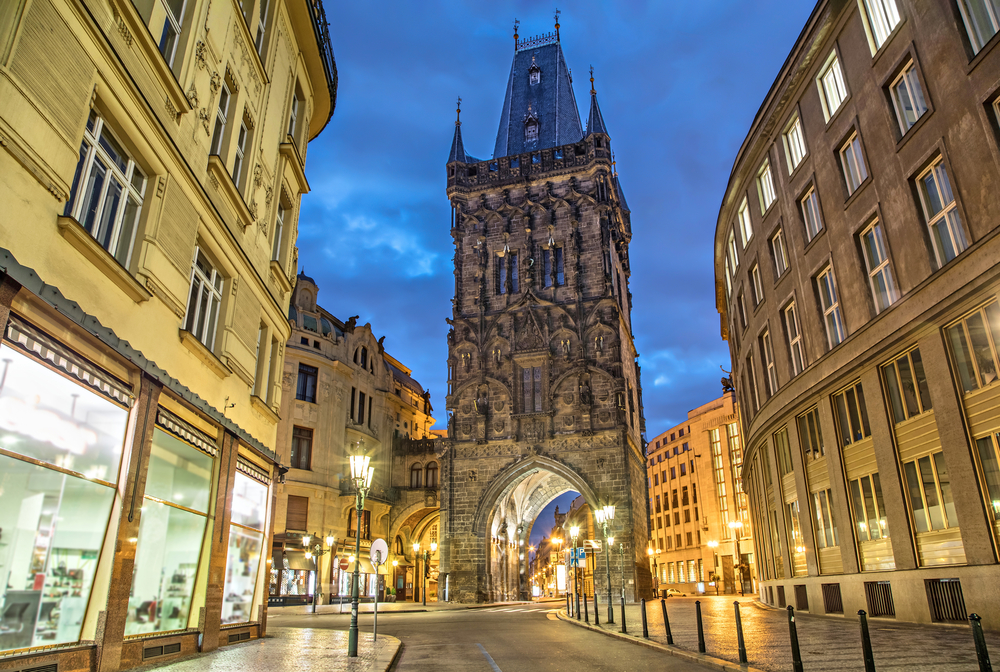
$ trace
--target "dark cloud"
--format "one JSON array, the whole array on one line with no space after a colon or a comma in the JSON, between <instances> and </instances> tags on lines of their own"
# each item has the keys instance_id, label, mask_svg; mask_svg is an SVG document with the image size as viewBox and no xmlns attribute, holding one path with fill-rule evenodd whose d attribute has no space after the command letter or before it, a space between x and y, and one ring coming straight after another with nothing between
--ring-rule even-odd
<instances>
[{"instance_id":1,"label":"dark cloud","mask_svg":"<svg viewBox=\"0 0 1000 672\"><path fill-rule=\"evenodd\" d=\"M313 191L303 201L299 227L300 263L320 285L320 303L342 318L359 313L385 341L388 351L414 370L414 376L431 391L440 428L445 421L447 326L454 286L444 165L454 129L455 98L463 96L463 135L467 151L480 158L490 158L513 51L512 18L520 18L523 38L552 30L552 12L530 2L488 3L326 3L340 78L338 107L325 132L309 146L307 174ZM650 437L685 419L686 411L720 395L719 364L729 369L728 350L720 337L714 301L712 245L718 209L736 153L761 102L813 7L812 2L709 0L691 3L581 1L561 4L562 43L585 124L587 115L588 67L593 64L601 104L632 213L634 239L631 251L634 331L643 371L645 413Z\"/></svg>"}]
</instances>

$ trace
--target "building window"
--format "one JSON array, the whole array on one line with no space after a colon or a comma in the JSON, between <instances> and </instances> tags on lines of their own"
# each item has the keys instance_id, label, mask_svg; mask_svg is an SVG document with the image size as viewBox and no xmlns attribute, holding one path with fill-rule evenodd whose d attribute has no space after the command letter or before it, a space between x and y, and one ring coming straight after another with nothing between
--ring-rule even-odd
<instances>
[{"instance_id":1,"label":"building window","mask_svg":"<svg viewBox=\"0 0 1000 672\"><path fill-rule=\"evenodd\" d=\"M537 85L540 81L540 69L537 65L533 64L529 69L529 85Z\"/></svg>"},{"instance_id":2,"label":"building window","mask_svg":"<svg viewBox=\"0 0 1000 672\"><path fill-rule=\"evenodd\" d=\"M833 516L832 490L826 489L812 494L813 506L816 525L815 535L817 548L830 548L839 546L839 538Z\"/></svg>"},{"instance_id":3,"label":"building window","mask_svg":"<svg viewBox=\"0 0 1000 672\"><path fill-rule=\"evenodd\" d=\"M316 392L318 369L315 367L299 363L297 384L296 399L312 403L316 402Z\"/></svg>"},{"instance_id":4,"label":"building window","mask_svg":"<svg viewBox=\"0 0 1000 672\"><path fill-rule=\"evenodd\" d=\"M297 125L300 106L302 105L301 100L302 95L297 82L296 84L290 107L287 135L291 137L293 142L295 141L297 130Z\"/></svg>"},{"instance_id":5,"label":"building window","mask_svg":"<svg viewBox=\"0 0 1000 672\"><path fill-rule=\"evenodd\" d=\"M958 523L953 501L950 479L942 452L938 452L904 464L907 493L909 497L916 531L920 532L957 527Z\"/></svg>"},{"instance_id":6,"label":"building window","mask_svg":"<svg viewBox=\"0 0 1000 672\"><path fill-rule=\"evenodd\" d=\"M878 473L873 473L850 482L849 486L855 521L855 525L859 541L871 541L889 537L884 503Z\"/></svg>"},{"instance_id":7,"label":"building window","mask_svg":"<svg viewBox=\"0 0 1000 672\"><path fill-rule=\"evenodd\" d=\"M751 286L751 294L754 306L755 307L759 305L764 299L762 284L759 267L759 264L756 264L751 268L750 275L752 281Z\"/></svg>"},{"instance_id":8,"label":"building window","mask_svg":"<svg viewBox=\"0 0 1000 672\"><path fill-rule=\"evenodd\" d=\"M865 17L875 43L876 50L883 45L900 21L900 16L894 0L864 0Z\"/></svg>"},{"instance_id":9,"label":"building window","mask_svg":"<svg viewBox=\"0 0 1000 672\"><path fill-rule=\"evenodd\" d=\"M788 268L788 259L782 230L779 228L770 241L773 260L777 277L781 277Z\"/></svg>"},{"instance_id":10,"label":"building window","mask_svg":"<svg viewBox=\"0 0 1000 672\"><path fill-rule=\"evenodd\" d=\"M538 122L530 118L525 125L525 142L533 142L538 140L539 134L539 126Z\"/></svg>"},{"instance_id":11,"label":"building window","mask_svg":"<svg viewBox=\"0 0 1000 672\"><path fill-rule=\"evenodd\" d=\"M861 245L863 252L877 314L882 312L898 299L898 291L894 281L889 263L884 234L880 222L876 219L871 225L860 234Z\"/></svg>"},{"instance_id":12,"label":"building window","mask_svg":"<svg viewBox=\"0 0 1000 672\"><path fill-rule=\"evenodd\" d=\"M280 201L277 206L277 215L273 234L272 253L272 260L280 262L281 251L284 226L284 221L286 209Z\"/></svg>"},{"instance_id":13,"label":"building window","mask_svg":"<svg viewBox=\"0 0 1000 672\"><path fill-rule=\"evenodd\" d=\"M185 0L162 0L161 4L165 10L165 19L159 43L159 50L168 64L172 68L181 31L185 5Z\"/></svg>"},{"instance_id":14,"label":"building window","mask_svg":"<svg viewBox=\"0 0 1000 672\"><path fill-rule=\"evenodd\" d=\"M946 329L947 336L965 393L995 383L997 379L998 344L1000 340L1000 304L995 300Z\"/></svg>"},{"instance_id":15,"label":"building window","mask_svg":"<svg viewBox=\"0 0 1000 672\"><path fill-rule=\"evenodd\" d=\"M362 510L360 518L360 535L362 539L370 539L371 533L370 529L371 511L367 510ZM348 534L348 538L356 538L358 528L356 523L359 519L354 508L349 511Z\"/></svg>"},{"instance_id":16,"label":"building window","mask_svg":"<svg viewBox=\"0 0 1000 672\"><path fill-rule=\"evenodd\" d=\"M411 465L410 476L410 489L422 488L422 482L423 468L418 464Z\"/></svg>"},{"instance_id":17,"label":"building window","mask_svg":"<svg viewBox=\"0 0 1000 672\"><path fill-rule=\"evenodd\" d=\"M928 109L924 97L915 66L911 60L890 86L892 99L901 133L905 134Z\"/></svg>"},{"instance_id":18,"label":"building window","mask_svg":"<svg viewBox=\"0 0 1000 672\"><path fill-rule=\"evenodd\" d=\"M752 223L749 212L748 202L745 197L738 211L738 226L741 236L741 243L744 250L753 235Z\"/></svg>"},{"instance_id":19,"label":"building window","mask_svg":"<svg viewBox=\"0 0 1000 672\"><path fill-rule=\"evenodd\" d=\"M985 484L989 507L994 523L1000 519L1000 460L998 460L998 442L1000 442L1000 434L993 434L976 440L976 447Z\"/></svg>"},{"instance_id":20,"label":"building window","mask_svg":"<svg viewBox=\"0 0 1000 672\"><path fill-rule=\"evenodd\" d=\"M892 408L894 421L898 423L932 409L927 382L919 349L915 349L881 367L888 397Z\"/></svg>"},{"instance_id":21,"label":"building window","mask_svg":"<svg viewBox=\"0 0 1000 672\"><path fill-rule=\"evenodd\" d=\"M794 376L802 371L805 363L801 332L797 318L795 302L791 302L783 309L785 331L792 365L792 370Z\"/></svg>"},{"instance_id":22,"label":"building window","mask_svg":"<svg viewBox=\"0 0 1000 672\"><path fill-rule=\"evenodd\" d=\"M761 214L763 215L774 202L776 199L772 175L769 163L769 159L765 159L764 163L759 170L757 176L757 183L758 193L760 200Z\"/></svg>"},{"instance_id":23,"label":"building window","mask_svg":"<svg viewBox=\"0 0 1000 672\"><path fill-rule=\"evenodd\" d=\"M553 282L556 286L561 286L565 284L563 247L553 247L549 249L543 249L543 286L547 288L553 286Z\"/></svg>"},{"instance_id":24,"label":"building window","mask_svg":"<svg viewBox=\"0 0 1000 672\"><path fill-rule=\"evenodd\" d=\"M816 279L822 312L828 340L828 345L831 349L843 341L846 336L845 329L841 312L832 268L828 267Z\"/></svg>"},{"instance_id":25,"label":"building window","mask_svg":"<svg viewBox=\"0 0 1000 672\"><path fill-rule=\"evenodd\" d=\"M313 429L293 426L293 431L290 462L290 466L297 469L308 470L311 468L311 457L313 441Z\"/></svg>"},{"instance_id":26,"label":"building window","mask_svg":"<svg viewBox=\"0 0 1000 672\"><path fill-rule=\"evenodd\" d=\"M978 53L1000 29L1000 8L995 0L960 0L959 4L963 18L974 52Z\"/></svg>"},{"instance_id":27,"label":"building window","mask_svg":"<svg viewBox=\"0 0 1000 672\"><path fill-rule=\"evenodd\" d=\"M499 294L515 293L519 293L519 279L518 256L517 252L513 251L508 251L505 256L497 258L497 265L499 270L498 285L497 289Z\"/></svg>"},{"instance_id":28,"label":"building window","mask_svg":"<svg viewBox=\"0 0 1000 672\"><path fill-rule=\"evenodd\" d=\"M839 152L842 167L849 195L853 194L868 177L867 171L861 149L860 137L856 130L841 148Z\"/></svg>"},{"instance_id":29,"label":"building window","mask_svg":"<svg viewBox=\"0 0 1000 672\"><path fill-rule=\"evenodd\" d=\"M833 396L836 419L842 444L846 446L871 436L871 434L862 385L860 381Z\"/></svg>"},{"instance_id":30,"label":"building window","mask_svg":"<svg viewBox=\"0 0 1000 672\"><path fill-rule=\"evenodd\" d=\"M765 330L760 337L760 349L766 373L765 378L766 390L768 397L772 396L778 389L778 384L774 359L771 339L769 331Z\"/></svg>"},{"instance_id":31,"label":"building window","mask_svg":"<svg viewBox=\"0 0 1000 672\"><path fill-rule=\"evenodd\" d=\"M77 220L92 237L124 267L128 268L146 186L146 176L111 133L104 120L97 112L92 110L87 122L71 190L64 214Z\"/></svg>"},{"instance_id":32,"label":"building window","mask_svg":"<svg viewBox=\"0 0 1000 672\"><path fill-rule=\"evenodd\" d=\"M228 108L231 98L229 85L225 78L221 84L219 104L217 111L213 133L210 146L210 154L216 155L220 155L221 151L221 146L225 133L225 129L227 124Z\"/></svg>"},{"instance_id":33,"label":"building window","mask_svg":"<svg viewBox=\"0 0 1000 672\"><path fill-rule=\"evenodd\" d=\"M817 83L826 121L828 121L841 106L847 96L846 86L842 70L835 51L830 54L825 65L817 78Z\"/></svg>"},{"instance_id":34,"label":"building window","mask_svg":"<svg viewBox=\"0 0 1000 672\"><path fill-rule=\"evenodd\" d=\"M814 407L802 415L797 417L797 422L800 441L804 457L816 459L824 456L825 451L817 407Z\"/></svg>"},{"instance_id":35,"label":"building window","mask_svg":"<svg viewBox=\"0 0 1000 672\"><path fill-rule=\"evenodd\" d=\"M269 0L260 0L260 13L258 19L254 43L258 54L262 54L263 52L264 40L266 32L266 23L267 13L269 6Z\"/></svg>"},{"instance_id":36,"label":"building window","mask_svg":"<svg viewBox=\"0 0 1000 672\"><path fill-rule=\"evenodd\" d=\"M817 192L814 186L811 186L800 202L801 210L805 227L807 242L812 240L823 228L823 222L819 205Z\"/></svg>"},{"instance_id":37,"label":"building window","mask_svg":"<svg viewBox=\"0 0 1000 672\"><path fill-rule=\"evenodd\" d=\"M801 122L797 112L786 127L783 136L783 140L788 166L788 173L792 174L796 168L800 165L807 153Z\"/></svg>"},{"instance_id":38,"label":"building window","mask_svg":"<svg viewBox=\"0 0 1000 672\"><path fill-rule=\"evenodd\" d=\"M773 435L779 470L779 475L784 476L792 472L792 465L791 454L788 439L787 428L783 428Z\"/></svg>"},{"instance_id":39,"label":"building window","mask_svg":"<svg viewBox=\"0 0 1000 672\"><path fill-rule=\"evenodd\" d=\"M222 298L223 277L208 259L200 247L196 246L195 262L192 269L192 277L184 328L205 345L209 350L213 350L219 310Z\"/></svg>"},{"instance_id":40,"label":"building window","mask_svg":"<svg viewBox=\"0 0 1000 672\"><path fill-rule=\"evenodd\" d=\"M232 172L233 182L239 187L242 174L242 169L244 162L245 153L249 142L248 138L250 133L249 128L252 127L252 123L245 112L238 134L236 149L236 154Z\"/></svg>"},{"instance_id":41,"label":"building window","mask_svg":"<svg viewBox=\"0 0 1000 672\"><path fill-rule=\"evenodd\" d=\"M731 230L728 238L727 245L729 250L729 254L728 256L731 263L733 276L734 276L739 265L739 259L737 251L735 235L735 231Z\"/></svg>"},{"instance_id":42,"label":"building window","mask_svg":"<svg viewBox=\"0 0 1000 672\"><path fill-rule=\"evenodd\" d=\"M744 295L742 291L738 294L737 299L741 330L745 330L747 326L747 316L746 312Z\"/></svg>"},{"instance_id":43,"label":"building window","mask_svg":"<svg viewBox=\"0 0 1000 672\"><path fill-rule=\"evenodd\" d=\"M431 462L427 467L425 471L425 483L427 488L438 488L438 464L435 462Z\"/></svg>"},{"instance_id":44,"label":"building window","mask_svg":"<svg viewBox=\"0 0 1000 672\"><path fill-rule=\"evenodd\" d=\"M554 251L555 255L555 282L557 286L561 286L565 285L564 258L563 251L564 253L563 247L556 247Z\"/></svg>"},{"instance_id":45,"label":"building window","mask_svg":"<svg viewBox=\"0 0 1000 672\"><path fill-rule=\"evenodd\" d=\"M938 266L942 267L967 248L967 243L948 176L943 162L940 158L918 177L917 182L924 214L931 237Z\"/></svg>"},{"instance_id":46,"label":"building window","mask_svg":"<svg viewBox=\"0 0 1000 672\"><path fill-rule=\"evenodd\" d=\"M752 353L747 356L746 360L747 380L749 389L748 390L749 398L752 405L752 411L755 412L759 409L760 404L753 356ZM682 474L684 473L684 464L681 464Z\"/></svg>"},{"instance_id":47,"label":"building window","mask_svg":"<svg viewBox=\"0 0 1000 672\"><path fill-rule=\"evenodd\" d=\"M527 367L522 369L522 376L523 412L538 412L542 411L542 382L541 367Z\"/></svg>"},{"instance_id":48,"label":"building window","mask_svg":"<svg viewBox=\"0 0 1000 672\"><path fill-rule=\"evenodd\" d=\"M227 597L222 606L221 620L223 624L245 622L249 620L254 597L254 588L263 549L268 538L264 533L266 516L270 499L268 486L252 479L241 472L236 472L232 498L231 517L223 593Z\"/></svg>"}]
</instances>

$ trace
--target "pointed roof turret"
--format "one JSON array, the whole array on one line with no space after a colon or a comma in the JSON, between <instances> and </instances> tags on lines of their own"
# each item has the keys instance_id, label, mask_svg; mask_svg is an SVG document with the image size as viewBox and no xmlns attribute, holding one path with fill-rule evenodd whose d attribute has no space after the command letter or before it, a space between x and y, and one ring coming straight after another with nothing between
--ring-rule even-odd
<instances>
[{"instance_id":1,"label":"pointed roof turret","mask_svg":"<svg viewBox=\"0 0 1000 672\"><path fill-rule=\"evenodd\" d=\"M461 133L460 108L462 100L459 96L457 103L457 116L455 124L455 130L451 149L447 163L458 162L467 163L467 155L465 151Z\"/></svg>"},{"instance_id":2,"label":"pointed roof turret","mask_svg":"<svg viewBox=\"0 0 1000 672\"><path fill-rule=\"evenodd\" d=\"M590 69L591 95L591 103L590 112L587 124L586 136L597 133L608 135L607 131L598 103L594 85L593 69L592 65Z\"/></svg>"}]
</instances>

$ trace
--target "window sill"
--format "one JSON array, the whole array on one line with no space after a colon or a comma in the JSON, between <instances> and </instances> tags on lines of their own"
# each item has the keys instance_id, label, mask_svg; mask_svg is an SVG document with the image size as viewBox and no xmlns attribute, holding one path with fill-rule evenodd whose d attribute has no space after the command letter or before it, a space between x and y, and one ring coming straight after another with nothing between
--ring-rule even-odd
<instances>
[{"instance_id":1,"label":"window sill","mask_svg":"<svg viewBox=\"0 0 1000 672\"><path fill-rule=\"evenodd\" d=\"M145 288L113 257L72 217L58 216L57 223L60 233L73 247L85 257L135 303L142 303L151 298L152 294Z\"/></svg>"},{"instance_id":2,"label":"window sill","mask_svg":"<svg viewBox=\"0 0 1000 672\"><path fill-rule=\"evenodd\" d=\"M190 332L184 329L179 329L179 336L182 343L195 355L202 360L211 371L221 379L224 379L230 375L231 371L199 340Z\"/></svg>"},{"instance_id":3,"label":"window sill","mask_svg":"<svg viewBox=\"0 0 1000 672\"><path fill-rule=\"evenodd\" d=\"M307 179L304 172L304 164L294 143L289 136L286 136L286 142L280 143L279 148L280 154L286 158L291 166L296 178L298 190L300 194L304 194L309 193L310 189Z\"/></svg>"},{"instance_id":4,"label":"window sill","mask_svg":"<svg viewBox=\"0 0 1000 672\"><path fill-rule=\"evenodd\" d=\"M241 229L245 231L255 220L244 200L242 195L225 166L220 156L216 154L209 155L208 168L209 176L213 178L219 190L228 200L236 212Z\"/></svg>"},{"instance_id":5,"label":"window sill","mask_svg":"<svg viewBox=\"0 0 1000 672\"><path fill-rule=\"evenodd\" d=\"M1000 41L1000 32L998 32L980 49L970 61L967 70L966 75L970 74L985 58L996 46Z\"/></svg>"},{"instance_id":6,"label":"window sill","mask_svg":"<svg viewBox=\"0 0 1000 672\"><path fill-rule=\"evenodd\" d=\"M251 396L251 407L261 413L273 424L277 424L280 419L279 415L267 404L265 400L255 394Z\"/></svg>"},{"instance_id":7,"label":"window sill","mask_svg":"<svg viewBox=\"0 0 1000 672\"><path fill-rule=\"evenodd\" d=\"M924 114L900 137L896 144L895 150L898 154L903 147L917 132L924 124L929 117L933 114L933 109L928 106L928 108Z\"/></svg>"},{"instance_id":8,"label":"window sill","mask_svg":"<svg viewBox=\"0 0 1000 672\"><path fill-rule=\"evenodd\" d=\"M844 206L845 211L858 199L860 195L873 181L872 176L869 174L861 184L849 195L845 201Z\"/></svg>"},{"instance_id":9,"label":"window sill","mask_svg":"<svg viewBox=\"0 0 1000 672\"><path fill-rule=\"evenodd\" d=\"M273 260L270 263L270 271L282 289L283 293L289 293L292 289L292 285L280 262Z\"/></svg>"}]
</instances>

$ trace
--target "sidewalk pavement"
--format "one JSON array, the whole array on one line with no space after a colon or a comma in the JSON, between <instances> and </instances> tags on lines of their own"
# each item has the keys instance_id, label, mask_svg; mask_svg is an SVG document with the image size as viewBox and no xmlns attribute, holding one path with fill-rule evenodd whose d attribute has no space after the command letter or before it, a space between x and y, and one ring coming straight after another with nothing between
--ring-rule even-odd
<instances>
[{"instance_id":1,"label":"sidewalk pavement","mask_svg":"<svg viewBox=\"0 0 1000 672\"><path fill-rule=\"evenodd\" d=\"M399 652L401 645L400 639L380 634L376 643L371 633L360 633L357 658L347 658L348 633L344 631L296 628L269 628L267 638L226 646L210 653L193 655L177 660L134 668L139 672L154 670L158 672L272 672L276 670L294 670L300 672L385 672L390 668Z\"/></svg>"},{"instance_id":2,"label":"sidewalk pavement","mask_svg":"<svg viewBox=\"0 0 1000 672\"><path fill-rule=\"evenodd\" d=\"M428 602L426 606L419 602L400 602L378 603L378 613L421 613L426 612L489 608L495 608L501 606L527 605L541 602L557 604L565 604L565 599L548 599L539 601L496 602L471 605L436 601ZM312 614L312 605L297 605L296 606L268 607L268 616L285 615L303 615ZM327 605L321 604L317 606L317 615L335 615L342 614L349 617L351 610L351 603L347 602L342 605L337 604ZM374 604L370 602L361 602L359 606L359 613L374 613Z\"/></svg>"},{"instance_id":3,"label":"sidewalk pavement","mask_svg":"<svg viewBox=\"0 0 1000 672\"><path fill-rule=\"evenodd\" d=\"M626 605L627 636L637 643L657 643L667 650L718 667L736 670L739 662L733 601L738 601L750 668L773 672L787 672L792 666L787 610L768 607L750 597L718 596L697 597L701 605L706 654L699 654L694 598L668 598L666 604L674 646L667 646L660 600L652 600L646 604L649 640L643 639L640 605ZM978 672L979 668L971 629L968 625L946 624L925 625L900 622L887 618L868 618L876 669L880 672ZM803 669L835 672L865 670L857 616L830 616L796 612L795 619ZM600 629L610 634L618 634L621 628L619 603L614 608L615 624L606 624L607 608L605 600L600 598ZM986 642L994 657L1000 654L1000 633L986 632ZM582 625L583 620L569 619L564 608L559 617ZM588 610L591 625L594 620L592 596ZM997 624L984 624L995 629Z\"/></svg>"}]
</instances>

